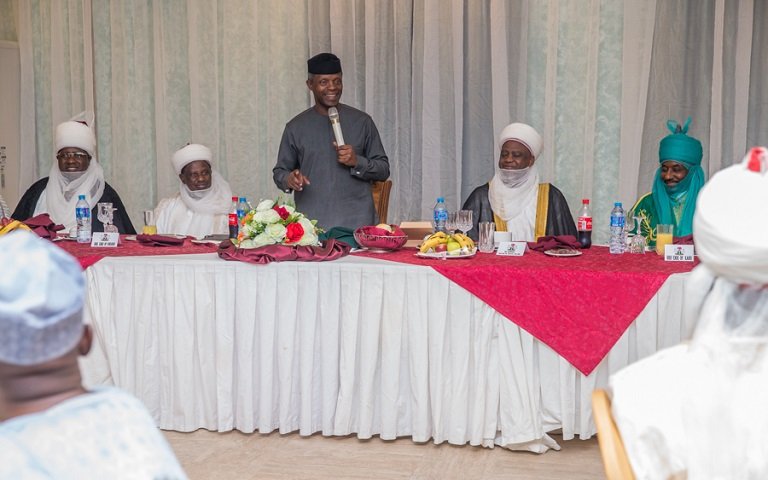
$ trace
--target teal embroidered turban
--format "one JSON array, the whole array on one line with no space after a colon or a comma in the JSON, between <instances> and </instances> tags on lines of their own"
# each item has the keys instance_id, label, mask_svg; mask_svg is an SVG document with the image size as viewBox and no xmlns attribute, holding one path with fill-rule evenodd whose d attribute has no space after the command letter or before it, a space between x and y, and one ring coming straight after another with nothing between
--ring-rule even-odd
<instances>
[{"instance_id":1,"label":"teal embroidered turban","mask_svg":"<svg viewBox=\"0 0 768 480\"><path fill-rule=\"evenodd\" d=\"M689 168L692 166L701 164L703 153L702 145L700 141L687 135L688 129L691 122L690 116L682 126L675 121L671 120L667 121L667 126L672 133L661 140L659 148L659 159L660 163L669 160L673 160L683 163Z\"/></svg>"}]
</instances>

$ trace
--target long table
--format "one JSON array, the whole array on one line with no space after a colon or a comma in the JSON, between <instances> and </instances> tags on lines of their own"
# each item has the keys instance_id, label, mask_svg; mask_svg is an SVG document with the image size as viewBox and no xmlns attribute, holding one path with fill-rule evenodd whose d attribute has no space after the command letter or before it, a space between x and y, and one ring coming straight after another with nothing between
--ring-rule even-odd
<instances>
[{"instance_id":1,"label":"long table","mask_svg":"<svg viewBox=\"0 0 768 480\"><path fill-rule=\"evenodd\" d=\"M540 452L559 447L547 433L560 428L565 440L595 435L590 406L591 390L607 385L609 374L653 352L679 342L685 328L682 320L684 273L671 275L592 372L585 376L555 351L461 286L429 267L355 256L319 263L288 262L257 266L238 262L226 262L210 253L190 255L111 257L101 259L86 269L88 291L86 317L95 329L95 348L82 364L86 385L114 384L133 393L146 404L161 428L180 431L229 430L334 435L356 434L362 439L377 435L386 440L408 435L415 441L504 447Z\"/></svg>"}]
</instances>

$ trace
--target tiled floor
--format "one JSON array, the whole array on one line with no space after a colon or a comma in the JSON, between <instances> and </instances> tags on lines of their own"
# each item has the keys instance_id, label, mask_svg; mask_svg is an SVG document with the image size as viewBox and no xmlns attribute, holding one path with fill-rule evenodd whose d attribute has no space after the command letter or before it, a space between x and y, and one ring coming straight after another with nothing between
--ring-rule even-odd
<instances>
[{"instance_id":1,"label":"tiled floor","mask_svg":"<svg viewBox=\"0 0 768 480\"><path fill-rule=\"evenodd\" d=\"M301 437L296 433L285 435L274 433L268 435L244 434L237 432L219 433L200 430L193 433L164 432L191 479L479 479L487 480L548 479L604 479L597 439L564 441L558 436L553 437L562 446L562 451L550 451L542 455L520 452L513 452L499 448L491 450L477 447L427 444L414 444L408 437L388 442L375 438L365 441L352 437L324 437L319 434L309 437Z\"/></svg>"}]
</instances>

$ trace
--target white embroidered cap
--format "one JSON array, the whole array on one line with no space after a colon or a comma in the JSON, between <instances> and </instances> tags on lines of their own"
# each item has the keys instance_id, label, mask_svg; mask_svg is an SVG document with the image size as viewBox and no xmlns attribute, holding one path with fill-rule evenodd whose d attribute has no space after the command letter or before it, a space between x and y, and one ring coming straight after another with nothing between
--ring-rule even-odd
<instances>
[{"instance_id":1,"label":"white embroidered cap","mask_svg":"<svg viewBox=\"0 0 768 480\"><path fill-rule=\"evenodd\" d=\"M60 357L75 348L83 334L82 314L84 298L84 275L78 262L70 255L50 242L28 231L15 231L0 238L0 263L3 267L0 277L0 362L16 365L35 365Z\"/></svg>"}]
</instances>

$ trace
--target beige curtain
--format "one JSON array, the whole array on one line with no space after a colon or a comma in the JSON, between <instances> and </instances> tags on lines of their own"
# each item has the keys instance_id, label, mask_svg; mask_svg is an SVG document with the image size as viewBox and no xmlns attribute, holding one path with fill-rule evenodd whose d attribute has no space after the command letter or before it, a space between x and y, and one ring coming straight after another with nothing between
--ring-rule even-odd
<instances>
[{"instance_id":1,"label":"beige curtain","mask_svg":"<svg viewBox=\"0 0 768 480\"><path fill-rule=\"evenodd\" d=\"M665 120L693 117L691 132L705 143L705 170L712 173L736 160L750 145L768 143L766 68L766 36L759 34L768 22L766 3L752 0L681 0L672 2L617 0L169 0L154 2L146 0L0 0L0 39L19 42L21 63L21 190L47 172L53 159L52 133L56 124L87 108L96 112L100 159L110 182L119 192L136 224L141 212L179 188L168 159L174 150L188 142L202 142L214 149L216 167L229 179L235 193L255 199L277 195L271 176L283 125L312 102L305 85L307 57L330 49L342 57L345 85L343 101L373 115L392 163L393 188L389 215L394 221L428 218L437 195L445 196L451 209L458 208L472 189L490 179L497 154L495 137L511 121L527 121L544 135L545 147L539 162L543 178L561 188L574 211L583 197L592 197L596 242L607 239L608 212L615 199L631 204L639 194L649 190L657 162L658 141L666 134Z\"/></svg>"}]
</instances>

